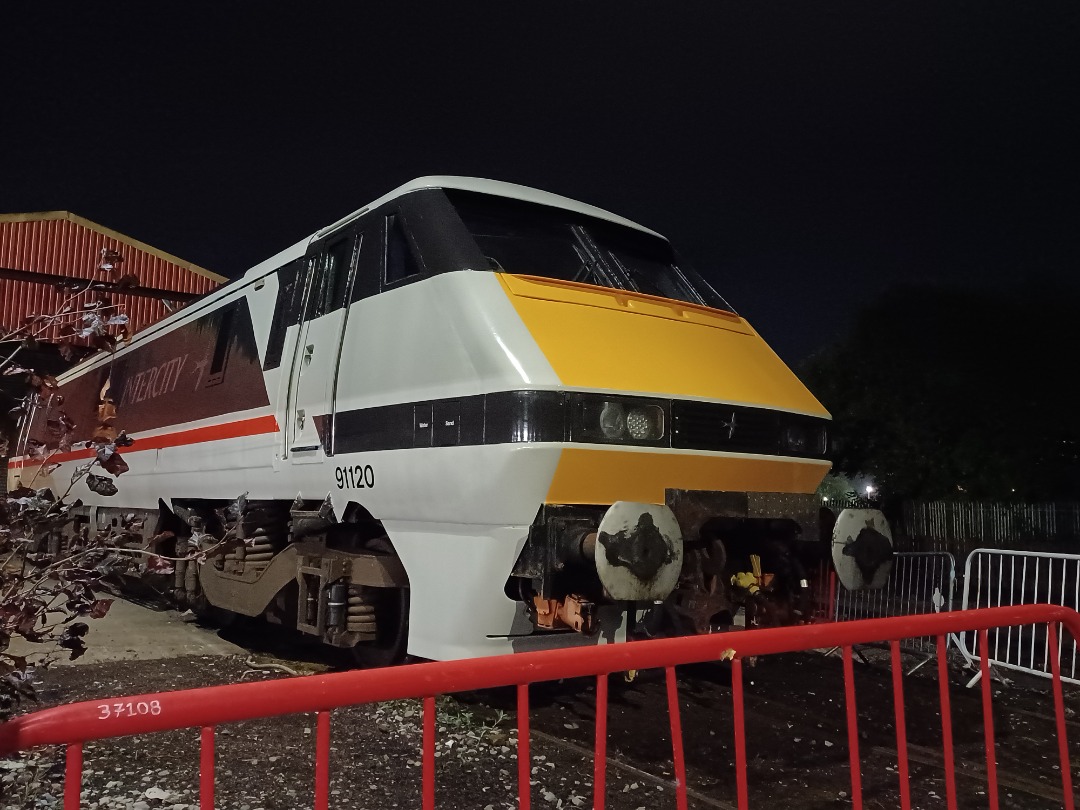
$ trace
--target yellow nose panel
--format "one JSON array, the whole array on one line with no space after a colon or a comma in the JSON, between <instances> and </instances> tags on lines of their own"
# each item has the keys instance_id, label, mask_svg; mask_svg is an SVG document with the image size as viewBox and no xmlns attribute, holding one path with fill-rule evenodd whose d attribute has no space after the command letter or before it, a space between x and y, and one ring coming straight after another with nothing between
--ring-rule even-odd
<instances>
[{"instance_id":1,"label":"yellow nose panel","mask_svg":"<svg viewBox=\"0 0 1080 810\"><path fill-rule=\"evenodd\" d=\"M546 499L546 503L608 504L621 500L663 504L667 488L708 491L813 493L831 466L825 461L784 459L769 457L732 456L620 449L564 448L561 453Z\"/></svg>"},{"instance_id":2,"label":"yellow nose panel","mask_svg":"<svg viewBox=\"0 0 1080 810\"><path fill-rule=\"evenodd\" d=\"M824 408L749 325L736 315L655 297L558 280L498 274L512 304L563 384L570 387L720 400L828 416Z\"/></svg>"}]
</instances>

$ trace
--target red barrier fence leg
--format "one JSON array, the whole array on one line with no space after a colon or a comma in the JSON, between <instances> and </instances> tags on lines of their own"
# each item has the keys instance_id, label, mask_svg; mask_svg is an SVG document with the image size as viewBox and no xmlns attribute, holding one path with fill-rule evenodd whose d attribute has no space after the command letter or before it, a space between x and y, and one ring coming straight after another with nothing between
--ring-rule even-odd
<instances>
[{"instance_id":1,"label":"red barrier fence leg","mask_svg":"<svg viewBox=\"0 0 1080 810\"><path fill-rule=\"evenodd\" d=\"M330 714L326 711L320 711L317 716L315 771L315 810L327 810L329 803L329 765L330 743Z\"/></svg>"},{"instance_id":2,"label":"red barrier fence leg","mask_svg":"<svg viewBox=\"0 0 1080 810\"><path fill-rule=\"evenodd\" d=\"M672 738L673 762L676 785L676 796L677 810L687 810L687 800L685 766L683 744L675 667L666 667L666 675L668 704Z\"/></svg>"},{"instance_id":3,"label":"red barrier fence leg","mask_svg":"<svg viewBox=\"0 0 1080 810\"><path fill-rule=\"evenodd\" d=\"M1064 799L1063 810L1075 810L1075 806L1071 776L1071 765L1069 754L1060 671L1060 663L1059 658L1056 654L1051 656L1052 685L1055 705L1055 715L1057 726L1058 740ZM1049 646L1051 650L1057 649L1059 628L1055 622L1049 622L1048 627Z\"/></svg>"},{"instance_id":4,"label":"red barrier fence leg","mask_svg":"<svg viewBox=\"0 0 1080 810\"><path fill-rule=\"evenodd\" d=\"M734 731L737 796L739 810L748 810L748 795L745 726L742 660L736 657L732 661L732 688Z\"/></svg>"},{"instance_id":5,"label":"red barrier fence leg","mask_svg":"<svg viewBox=\"0 0 1080 810\"><path fill-rule=\"evenodd\" d=\"M992 686L988 658L988 634L986 630L979 630L979 645L980 649L983 711L989 800L990 810L998 810L999 805L993 718L992 711Z\"/></svg>"},{"instance_id":6,"label":"red barrier fence leg","mask_svg":"<svg viewBox=\"0 0 1080 810\"><path fill-rule=\"evenodd\" d=\"M852 650L851 646L843 646L843 664L850 764L852 791L852 805L855 810L862 810L861 774L858 740L858 722L853 673Z\"/></svg>"},{"instance_id":7,"label":"red barrier fence leg","mask_svg":"<svg viewBox=\"0 0 1080 810\"><path fill-rule=\"evenodd\" d=\"M946 639L945 635L937 635L936 644L941 711L942 733L944 757L947 806L949 810L957 810L956 786L955 781L955 766L949 692Z\"/></svg>"},{"instance_id":8,"label":"red barrier fence leg","mask_svg":"<svg viewBox=\"0 0 1080 810\"><path fill-rule=\"evenodd\" d=\"M519 810L530 810L531 800L531 764L528 684L518 684L517 689L518 750Z\"/></svg>"},{"instance_id":9,"label":"red barrier fence leg","mask_svg":"<svg viewBox=\"0 0 1080 810\"><path fill-rule=\"evenodd\" d=\"M213 810L215 799L215 732L212 726L202 727L201 736L200 759L200 810Z\"/></svg>"},{"instance_id":10,"label":"red barrier fence leg","mask_svg":"<svg viewBox=\"0 0 1080 810\"><path fill-rule=\"evenodd\" d=\"M606 750L608 695L608 674L597 675L596 714L596 732L594 774L594 810L604 810L606 799Z\"/></svg>"},{"instance_id":11,"label":"red barrier fence leg","mask_svg":"<svg viewBox=\"0 0 1080 810\"><path fill-rule=\"evenodd\" d=\"M435 755L436 707L435 697L424 697L423 712L423 746L422 801L424 810L434 810L435 804Z\"/></svg>"},{"instance_id":12,"label":"red barrier fence leg","mask_svg":"<svg viewBox=\"0 0 1080 810\"><path fill-rule=\"evenodd\" d=\"M903 672L899 641L890 641L891 652L898 763L901 806L903 810L910 810L911 806L908 755L906 733L905 705L903 687Z\"/></svg>"},{"instance_id":13,"label":"red barrier fence leg","mask_svg":"<svg viewBox=\"0 0 1080 810\"><path fill-rule=\"evenodd\" d=\"M82 766L83 760L81 743L72 743L67 746L66 753L65 785L64 804L65 810L79 810L81 797Z\"/></svg>"}]
</instances>

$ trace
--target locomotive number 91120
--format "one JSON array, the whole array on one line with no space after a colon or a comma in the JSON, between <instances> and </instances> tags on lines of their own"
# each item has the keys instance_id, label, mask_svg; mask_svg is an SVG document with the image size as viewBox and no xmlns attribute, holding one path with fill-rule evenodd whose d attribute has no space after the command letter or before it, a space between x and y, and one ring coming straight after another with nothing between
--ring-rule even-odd
<instances>
[{"instance_id":1,"label":"locomotive number 91120","mask_svg":"<svg viewBox=\"0 0 1080 810\"><path fill-rule=\"evenodd\" d=\"M335 469L335 479L339 489L356 489L373 488L375 483L374 471L371 465L358 465L349 466L340 466Z\"/></svg>"}]
</instances>

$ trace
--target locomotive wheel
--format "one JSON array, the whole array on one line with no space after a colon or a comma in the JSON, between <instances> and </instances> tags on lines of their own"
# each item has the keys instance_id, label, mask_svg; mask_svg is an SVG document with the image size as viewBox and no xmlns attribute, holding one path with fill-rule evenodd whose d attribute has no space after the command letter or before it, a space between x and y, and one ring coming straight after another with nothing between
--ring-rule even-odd
<instances>
[{"instance_id":1,"label":"locomotive wheel","mask_svg":"<svg viewBox=\"0 0 1080 810\"><path fill-rule=\"evenodd\" d=\"M230 610L211 604L201 592L191 608L201 622L220 629L229 629L240 624L242 619L248 618Z\"/></svg>"},{"instance_id":2,"label":"locomotive wheel","mask_svg":"<svg viewBox=\"0 0 1080 810\"><path fill-rule=\"evenodd\" d=\"M349 649L353 664L360 667L371 668L390 666L402 663L406 657L408 636L409 590L405 588L397 588L392 590L380 604L380 611L377 615L377 633L376 640L361 642Z\"/></svg>"}]
</instances>

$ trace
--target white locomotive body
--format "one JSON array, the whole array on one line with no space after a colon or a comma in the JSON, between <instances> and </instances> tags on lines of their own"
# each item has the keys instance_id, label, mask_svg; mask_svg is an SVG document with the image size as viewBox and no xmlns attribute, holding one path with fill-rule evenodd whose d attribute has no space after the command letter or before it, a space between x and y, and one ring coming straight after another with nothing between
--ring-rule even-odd
<instances>
[{"instance_id":1,"label":"white locomotive body","mask_svg":"<svg viewBox=\"0 0 1080 810\"><path fill-rule=\"evenodd\" d=\"M61 405L43 400L20 438L57 445L50 423L62 411L88 436L103 402L116 405L115 425L133 438L117 494L107 498L77 484L84 525L98 528L133 512L147 516L145 536L173 532L167 556L186 558L230 528L221 511L244 495L232 517L245 544L219 559L178 562L174 573L144 577L178 603L265 618L356 650L364 660L393 660L405 652L435 660L486 655L553 644L606 642L638 634L706 632L731 622L730 573L746 569L745 556L777 552L791 605L807 586L796 557L817 538L816 487L826 471L826 412L743 319L676 258L663 237L609 213L543 192L491 181L441 177L417 179L252 269L245 275L143 332L114 354L95 357L60 378ZM70 468L92 452L52 450L48 462L69 462L50 474L26 453L11 460L12 482L64 491Z\"/></svg>"}]
</instances>

